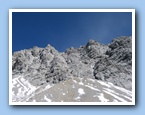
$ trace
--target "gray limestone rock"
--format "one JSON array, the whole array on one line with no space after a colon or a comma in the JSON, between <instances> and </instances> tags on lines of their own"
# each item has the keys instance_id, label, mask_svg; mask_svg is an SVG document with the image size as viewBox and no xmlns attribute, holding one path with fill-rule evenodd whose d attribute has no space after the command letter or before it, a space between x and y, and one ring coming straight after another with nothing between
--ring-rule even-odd
<instances>
[{"instance_id":1,"label":"gray limestone rock","mask_svg":"<svg viewBox=\"0 0 145 115\"><path fill-rule=\"evenodd\" d=\"M105 54L109 56L105 58L102 58L95 64L94 69L94 75L96 79L112 82L114 84L118 86L123 87L129 90L133 89L132 88L132 46L131 37L127 37L123 36L124 37L117 38L112 41L112 43L107 46L109 47Z\"/></svg>"},{"instance_id":2,"label":"gray limestone rock","mask_svg":"<svg viewBox=\"0 0 145 115\"><path fill-rule=\"evenodd\" d=\"M123 36L113 40L112 43L111 43L107 45L101 44L93 40L91 40L84 46L79 47L81 48L73 48L73 47L68 49L64 52L60 53L55 48L50 45L44 48L34 47L30 49L18 51L13 53L12 62L12 69L13 79L22 76L30 83L35 86L44 86L50 84L57 84L61 82L65 81L71 78L78 77L90 78L93 79L106 81L111 82L115 85L122 87L131 91L132 87L132 41L131 37Z\"/></svg>"}]
</instances>

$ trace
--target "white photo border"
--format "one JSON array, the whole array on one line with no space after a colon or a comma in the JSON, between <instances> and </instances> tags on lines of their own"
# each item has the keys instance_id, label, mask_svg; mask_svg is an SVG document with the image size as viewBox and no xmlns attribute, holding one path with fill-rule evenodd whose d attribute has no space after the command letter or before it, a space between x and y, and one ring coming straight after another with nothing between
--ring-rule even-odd
<instances>
[{"instance_id":1,"label":"white photo border","mask_svg":"<svg viewBox=\"0 0 145 115\"><path fill-rule=\"evenodd\" d=\"M135 9L9 9L9 105L135 105ZM15 12L132 12L132 102L12 102L12 13Z\"/></svg>"}]
</instances>

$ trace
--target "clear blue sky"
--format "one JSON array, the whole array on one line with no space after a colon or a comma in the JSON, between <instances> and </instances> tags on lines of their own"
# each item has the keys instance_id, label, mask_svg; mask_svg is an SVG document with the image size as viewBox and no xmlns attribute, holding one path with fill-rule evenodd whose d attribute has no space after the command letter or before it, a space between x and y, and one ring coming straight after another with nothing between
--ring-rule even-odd
<instances>
[{"instance_id":1,"label":"clear blue sky","mask_svg":"<svg viewBox=\"0 0 145 115\"><path fill-rule=\"evenodd\" d=\"M32 48L34 46L42 47L46 47L48 43L49 44L50 44L54 47L59 51L65 51L67 48L72 47L79 47L80 45L84 45L90 40L88 39L93 39L104 44L108 44L113 38L121 36L131 36L132 34L132 14L128 12L120 13L73 13L68 13L64 12L58 13L48 13L29 12L13 12L12 17L12 47L13 52L18 51L24 49Z\"/></svg>"}]
</instances>

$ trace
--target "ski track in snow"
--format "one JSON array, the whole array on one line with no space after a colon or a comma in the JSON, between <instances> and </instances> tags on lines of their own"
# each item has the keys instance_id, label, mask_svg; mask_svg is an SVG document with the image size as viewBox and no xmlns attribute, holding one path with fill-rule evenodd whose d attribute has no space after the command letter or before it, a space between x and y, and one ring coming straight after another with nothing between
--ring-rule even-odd
<instances>
[{"instance_id":1,"label":"ski track in snow","mask_svg":"<svg viewBox=\"0 0 145 115\"><path fill-rule=\"evenodd\" d=\"M102 85L106 86L107 87L112 87L106 83L102 81L98 80L97 82L98 82Z\"/></svg>"},{"instance_id":2,"label":"ski track in snow","mask_svg":"<svg viewBox=\"0 0 145 115\"><path fill-rule=\"evenodd\" d=\"M93 90L100 92L100 90L91 86L87 85L84 86L87 87Z\"/></svg>"},{"instance_id":3,"label":"ski track in snow","mask_svg":"<svg viewBox=\"0 0 145 115\"><path fill-rule=\"evenodd\" d=\"M122 98L121 98L118 96L114 94L109 92L110 91L105 91L104 89L104 92L110 95L119 100L123 102L128 102Z\"/></svg>"}]
</instances>

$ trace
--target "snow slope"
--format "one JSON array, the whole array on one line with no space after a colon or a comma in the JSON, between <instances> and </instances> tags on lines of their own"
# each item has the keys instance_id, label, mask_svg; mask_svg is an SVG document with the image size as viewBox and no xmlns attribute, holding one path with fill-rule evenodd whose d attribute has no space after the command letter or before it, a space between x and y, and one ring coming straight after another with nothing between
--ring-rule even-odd
<instances>
[{"instance_id":1,"label":"snow slope","mask_svg":"<svg viewBox=\"0 0 145 115\"><path fill-rule=\"evenodd\" d=\"M89 78L72 78L55 85L49 85L41 86L37 87L30 85L30 83L21 76L20 77L13 79L13 96L12 98L13 102L131 102L132 100L132 92L123 88L116 86L111 83L97 80Z\"/></svg>"}]
</instances>

